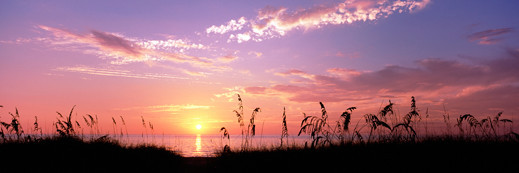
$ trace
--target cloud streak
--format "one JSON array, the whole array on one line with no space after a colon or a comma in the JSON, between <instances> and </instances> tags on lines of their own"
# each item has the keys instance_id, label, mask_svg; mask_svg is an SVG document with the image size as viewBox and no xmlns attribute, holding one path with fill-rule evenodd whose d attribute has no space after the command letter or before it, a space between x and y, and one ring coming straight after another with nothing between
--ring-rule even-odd
<instances>
[{"instance_id":1,"label":"cloud streak","mask_svg":"<svg viewBox=\"0 0 519 173\"><path fill-rule=\"evenodd\" d=\"M494 29L486 30L478 32L471 34L467 37L470 41L477 41L478 43L479 44L486 45L495 44L502 40L501 39L497 37L511 32L514 30L511 28L500 28L498 29Z\"/></svg>"},{"instance_id":2,"label":"cloud streak","mask_svg":"<svg viewBox=\"0 0 519 173\"><path fill-rule=\"evenodd\" d=\"M185 50L194 49L207 49L207 47L202 44L198 43L198 44L189 42L181 39L175 39L177 40L171 39L167 39L169 40L144 40L136 42L136 44L146 49L157 50L166 50L171 51L179 48L179 52L184 52Z\"/></svg>"},{"instance_id":3,"label":"cloud streak","mask_svg":"<svg viewBox=\"0 0 519 173\"><path fill-rule=\"evenodd\" d=\"M206 106L189 104L181 105L175 105L169 104L171 105L159 105L144 107L147 109L151 112L170 112L174 113L185 110L204 109L209 109L212 107L210 106Z\"/></svg>"},{"instance_id":4,"label":"cloud streak","mask_svg":"<svg viewBox=\"0 0 519 173\"><path fill-rule=\"evenodd\" d=\"M152 113L161 112L167 112L173 114L179 114L177 113L182 111L189 110L194 110L209 109L213 106L198 105L190 104L177 105L173 104L168 104L164 105L160 105L144 106L137 107L123 108L117 110L127 110L125 111L132 110L144 110L148 112L154 112Z\"/></svg>"},{"instance_id":5,"label":"cloud streak","mask_svg":"<svg viewBox=\"0 0 519 173\"><path fill-rule=\"evenodd\" d=\"M131 72L132 71L124 70L120 70L101 68L97 68L82 66L76 66L74 67L60 67L55 69L53 69L58 71L73 72L80 73L92 75L106 76L121 77L131 78L146 79L188 79L186 78L180 77L168 74L145 73L140 74Z\"/></svg>"},{"instance_id":6,"label":"cloud streak","mask_svg":"<svg viewBox=\"0 0 519 173\"><path fill-rule=\"evenodd\" d=\"M187 63L194 67L217 71L225 71L230 69L230 67L214 65L214 60L208 58L189 55L182 53L186 50L193 49L206 49L207 47L201 44L190 43L183 40L172 40L170 39L165 41L157 40L138 40L126 37L122 35L93 30L87 34L78 34L62 29L55 28L47 26L40 25L37 27L53 34L54 38L45 41L55 46L82 46L81 48L77 48L85 52L95 54L100 57L107 57L112 59L112 64L124 64L136 62L142 62L150 64L165 61L176 63Z\"/></svg>"},{"instance_id":7,"label":"cloud streak","mask_svg":"<svg viewBox=\"0 0 519 173\"><path fill-rule=\"evenodd\" d=\"M257 41L261 41L272 38L284 36L290 31L297 29L301 29L306 30L314 28L320 28L327 25L331 25L350 24L354 22L365 21L373 21L381 18L385 18L392 14L397 13L411 12L425 8L430 2L430 0L409 0L387 1L376 1L361 0L357 1L347 1L330 6L320 5L304 9L293 10L283 7L278 7L268 6L259 10L255 19L246 21L244 17L240 18L239 22L232 20L218 27L214 25L206 29L206 34L214 33L223 34L240 31L240 33L234 33L229 35L228 42L235 41L239 43L245 42L250 40Z\"/></svg>"},{"instance_id":8,"label":"cloud streak","mask_svg":"<svg viewBox=\"0 0 519 173\"><path fill-rule=\"evenodd\" d=\"M238 59L238 57L233 55L228 55L220 57L219 56L218 61L224 63L229 63L234 61Z\"/></svg>"}]
</instances>

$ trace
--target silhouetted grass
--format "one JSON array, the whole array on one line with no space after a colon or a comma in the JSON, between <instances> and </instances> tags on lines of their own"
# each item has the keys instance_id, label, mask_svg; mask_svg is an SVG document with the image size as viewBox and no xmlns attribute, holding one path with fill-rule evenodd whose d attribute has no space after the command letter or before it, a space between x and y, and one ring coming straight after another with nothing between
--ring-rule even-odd
<instances>
[{"instance_id":1,"label":"silhouetted grass","mask_svg":"<svg viewBox=\"0 0 519 173\"><path fill-rule=\"evenodd\" d=\"M506 140L479 140L442 136L436 136L413 142L409 141L365 143L345 143L338 145L332 145L312 149L293 147L286 149L275 148L252 151L242 151L220 154L214 164L218 171L238 172L243 169L252 172L284 171L289 172L511 172L516 171L517 167L516 157L519 153L518 142Z\"/></svg>"},{"instance_id":2,"label":"silhouetted grass","mask_svg":"<svg viewBox=\"0 0 519 173\"><path fill-rule=\"evenodd\" d=\"M355 107L348 107L338 118L336 122L328 122L328 113L323 103L319 102L322 115L304 117L300 125L299 134L309 134L312 145L298 146L282 142L288 135L285 110L283 108L281 145L252 149L252 138L255 134L255 119L260 107L253 110L247 129L244 128L244 118L242 98L238 95L238 109L233 111L236 115L242 132L242 140L241 149L231 150L229 133L225 127L221 127L223 150L217 151L217 156L212 158L185 158L163 147L146 144L140 145L124 145L115 139L100 135L97 116L83 116L83 127L89 127L92 135L87 139L80 137L78 129L82 130L79 122L72 120L73 107L67 117L60 113L55 123L56 135L43 138L36 116L33 131L34 135L25 133L19 122L20 115L17 108L11 115L11 122L0 122L0 154L1 172L176 172L361 172L514 172L517 168L516 158L519 153L519 135L512 130L512 120L501 118L501 113L478 120L475 116L468 114L460 115L455 125L458 133L450 132L450 115L445 111L443 118L447 128L447 133L440 135L429 135L419 136L417 131L421 117L416 105L416 99L412 96L410 112L400 117L393 112L393 105L391 101L376 114L365 114L356 124L354 128L349 128ZM146 136L142 135L148 141L148 127L154 137L153 125L141 116L142 123ZM123 129L112 116L114 135L119 129L122 137ZM120 116L122 124L126 127L124 119Z\"/></svg>"},{"instance_id":3,"label":"silhouetted grass","mask_svg":"<svg viewBox=\"0 0 519 173\"><path fill-rule=\"evenodd\" d=\"M125 145L107 135L103 136L99 136L98 121L97 116L94 117L90 115L83 116L85 123L90 129L92 133L88 139L79 136L78 129L82 130L79 122L72 119L75 106L71 109L69 114L65 116L58 112L57 120L54 124L56 135L52 135L44 136L36 118L34 123L33 134L25 134L19 121L20 117L19 109L15 109L15 113L10 113L12 121L8 122L0 121L0 136L2 139L0 143L0 168L1 172L133 172L137 171L146 172L168 172L178 170L183 170L180 166L182 161L180 155L161 146L157 146L148 144L134 145ZM113 117L114 133L116 133L117 125ZM149 123L151 130L153 130L153 125Z\"/></svg>"},{"instance_id":4,"label":"silhouetted grass","mask_svg":"<svg viewBox=\"0 0 519 173\"><path fill-rule=\"evenodd\" d=\"M33 140L26 139L24 140L14 140L0 143L0 162L3 166L2 169L11 169L15 172L91 172L99 171L104 172L144 171L145 172L164 172L180 169L181 157L177 154L162 147L150 145L142 145L126 146L121 144L116 140L111 139L107 137L102 137L91 140L84 140L78 137L72 136L56 136Z\"/></svg>"},{"instance_id":5,"label":"silhouetted grass","mask_svg":"<svg viewBox=\"0 0 519 173\"><path fill-rule=\"evenodd\" d=\"M282 172L515 172L518 167L515 158L519 153L519 135L510 129L505 129L506 123L513 123L508 119L500 119L501 113L492 118L490 116L480 121L470 114L461 115L457 120L458 134L448 133L441 135L430 135L418 136L416 129L419 124L421 117L417 108L415 98L411 96L411 110L401 118L393 112L393 103L391 102L376 114L367 114L363 116L366 124L359 126L359 121L351 132L349 126L353 111L357 107L351 107L341 114L335 126L328 122L329 116L323 103L320 102L321 116L309 116L305 114L300 126L299 135L305 133L311 137L311 145L284 147L268 147L252 150L242 150L217 152L217 158L205 166L212 171L221 172L267 172L271 171ZM364 141L361 131L364 127L368 127L367 141ZM449 116L446 112L444 116L445 124L450 127ZM351 135L351 141L346 137ZM501 126L501 131L496 130Z\"/></svg>"}]
</instances>

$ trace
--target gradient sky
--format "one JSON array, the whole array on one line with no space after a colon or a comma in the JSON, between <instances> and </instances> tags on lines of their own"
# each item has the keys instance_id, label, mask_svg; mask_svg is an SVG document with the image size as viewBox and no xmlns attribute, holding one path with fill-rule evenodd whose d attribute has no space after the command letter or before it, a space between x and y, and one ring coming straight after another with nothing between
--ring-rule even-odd
<instances>
[{"instance_id":1,"label":"gradient sky","mask_svg":"<svg viewBox=\"0 0 519 173\"><path fill-rule=\"evenodd\" d=\"M225 126L234 134L239 134L239 127L233 110L237 108L237 93L242 95L247 122L254 107L262 108L256 120L258 134L280 134L283 106L287 109L289 135L297 134L303 111L309 115L320 115L319 100L327 107L331 120L335 120L349 106L358 107L353 113L354 122L367 113L375 113L390 100L395 103L399 116L409 111L410 97L415 95L420 113L429 112L428 123L443 126L444 106L453 123L458 115L468 113L481 117L492 116L503 110L505 118L517 120L519 107L519 1L513 0L490 1L484 0L365 0L327 1L323 0L283 1L82 1L8 1L0 1L0 86L0 120L9 121L9 113L19 110L23 127L29 132L36 115L44 131L54 133L52 123L57 119L56 111L66 114L76 105L74 118L83 124L82 117L87 114L98 115L103 132L112 133L112 117L124 116L130 133L139 134L143 132L141 117L153 124L156 134L217 134L220 127ZM202 130L195 130L195 124L202 124Z\"/></svg>"}]
</instances>

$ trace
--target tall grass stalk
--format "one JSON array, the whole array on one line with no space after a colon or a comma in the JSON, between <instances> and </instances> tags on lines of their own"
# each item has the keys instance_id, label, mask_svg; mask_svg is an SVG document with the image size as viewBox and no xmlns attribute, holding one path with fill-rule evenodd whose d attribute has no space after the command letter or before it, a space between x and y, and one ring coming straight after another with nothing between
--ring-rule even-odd
<instances>
[{"instance_id":1,"label":"tall grass stalk","mask_svg":"<svg viewBox=\"0 0 519 173\"><path fill-rule=\"evenodd\" d=\"M123 116L120 116L121 122L122 122L126 133L127 141L129 141L129 139L128 130L124 119ZM121 132L122 134L122 130L121 128Z\"/></svg>"},{"instance_id":2,"label":"tall grass stalk","mask_svg":"<svg viewBox=\"0 0 519 173\"><path fill-rule=\"evenodd\" d=\"M143 127L145 131L146 138L145 138L145 142L149 141L148 140L148 134L146 124L145 118L144 120L143 116L141 116L142 124ZM142 132L141 134L141 138L142 136L144 139L144 132Z\"/></svg>"},{"instance_id":3,"label":"tall grass stalk","mask_svg":"<svg viewBox=\"0 0 519 173\"><path fill-rule=\"evenodd\" d=\"M280 147L283 147L284 140L285 138L287 145L288 143L288 130L286 120L286 111L284 106L283 110L282 119L282 129L281 140Z\"/></svg>"},{"instance_id":4,"label":"tall grass stalk","mask_svg":"<svg viewBox=\"0 0 519 173\"><path fill-rule=\"evenodd\" d=\"M223 148L223 152L225 153L230 152L230 136L226 128L225 127L221 127L220 132L222 132L222 138L221 138L222 140L226 138L227 138L228 141Z\"/></svg>"},{"instance_id":5,"label":"tall grass stalk","mask_svg":"<svg viewBox=\"0 0 519 173\"><path fill-rule=\"evenodd\" d=\"M75 106L74 104L68 116L63 116L60 112L56 112L59 116L54 124L56 128L57 133L61 136L70 136L75 135L74 125L72 122L72 114L74 110Z\"/></svg>"},{"instance_id":6,"label":"tall grass stalk","mask_svg":"<svg viewBox=\"0 0 519 173\"><path fill-rule=\"evenodd\" d=\"M238 109L232 111L236 114L236 115L238 122L240 126L242 139L241 145L241 149L244 150L249 150L252 145L252 139L255 135L256 126L255 123L255 118L257 114L257 113L261 112L261 108L257 107L252 111L251 117L246 131L245 132L244 125L244 112L243 101L240 95L238 94L237 93L238 101Z\"/></svg>"}]
</instances>

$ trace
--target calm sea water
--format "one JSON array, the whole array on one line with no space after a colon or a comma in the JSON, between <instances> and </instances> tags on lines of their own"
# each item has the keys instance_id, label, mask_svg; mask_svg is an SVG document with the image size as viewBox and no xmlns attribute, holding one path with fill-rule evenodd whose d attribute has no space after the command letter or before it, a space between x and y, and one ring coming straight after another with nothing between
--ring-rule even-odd
<instances>
[{"instance_id":1,"label":"calm sea water","mask_svg":"<svg viewBox=\"0 0 519 173\"><path fill-rule=\"evenodd\" d=\"M171 150L179 152L183 157L210 157L215 156L215 152L222 150L223 146L230 144L231 150L239 150L242 143L242 135L231 136L229 141L228 138L222 139L221 135L146 135L132 135L126 136L119 136L113 137L124 143L131 144L136 144L149 143L164 146ZM251 148L265 148L280 147L280 135L264 135L262 136L256 136L252 138ZM293 146L293 145L304 146L305 142L310 140L308 136L289 136L288 145Z\"/></svg>"}]
</instances>

